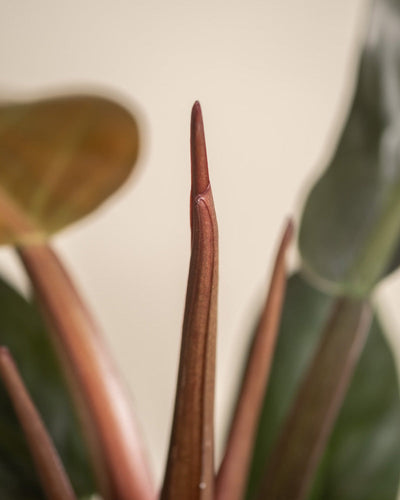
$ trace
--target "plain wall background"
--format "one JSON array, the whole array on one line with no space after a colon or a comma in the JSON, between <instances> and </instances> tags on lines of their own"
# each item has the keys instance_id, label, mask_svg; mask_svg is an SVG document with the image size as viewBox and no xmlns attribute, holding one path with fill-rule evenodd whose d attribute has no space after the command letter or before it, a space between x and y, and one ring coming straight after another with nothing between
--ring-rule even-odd
<instances>
[{"instance_id":1,"label":"plain wall background","mask_svg":"<svg viewBox=\"0 0 400 500\"><path fill-rule=\"evenodd\" d=\"M189 256L189 123L191 104L198 98L203 108L211 176L220 229L220 261L219 324L216 409L216 431L219 450L246 343L257 307L262 302L275 248L286 215L298 215L310 181L317 176L333 145L351 95L358 49L365 23L368 0L315 0L183 1L175 0L55 1L20 2L0 0L0 97L30 97L72 89L105 91L126 101L140 116L144 138L140 162L131 182L97 213L60 234L54 241L105 330L106 337L133 394L134 403L158 478L162 471L171 420ZM395 311L400 289L400 278L393 276L380 290L379 299L384 305L389 324L400 323ZM0 270L25 290L25 279L10 251L0 251Z\"/></svg>"}]
</instances>

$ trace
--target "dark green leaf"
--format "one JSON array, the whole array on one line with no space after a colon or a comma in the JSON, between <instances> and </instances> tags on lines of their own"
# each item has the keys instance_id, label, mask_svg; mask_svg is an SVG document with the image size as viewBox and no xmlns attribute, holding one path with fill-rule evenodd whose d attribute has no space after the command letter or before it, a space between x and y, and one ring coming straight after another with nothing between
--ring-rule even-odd
<instances>
[{"instance_id":1,"label":"dark green leaf","mask_svg":"<svg viewBox=\"0 0 400 500\"><path fill-rule=\"evenodd\" d=\"M77 500L70 481L50 436L26 388L25 384L7 347L0 346L0 377L12 404L29 448L30 454L35 464L35 468L45 494L49 500Z\"/></svg>"},{"instance_id":2,"label":"dark green leaf","mask_svg":"<svg viewBox=\"0 0 400 500\"><path fill-rule=\"evenodd\" d=\"M76 491L80 495L93 493L94 485L88 459L77 423L58 364L48 341L43 324L36 309L0 278L0 344L8 347L14 357L32 397L53 439ZM3 386L0 384L0 498L6 500L31 500L44 498L21 430Z\"/></svg>"},{"instance_id":3,"label":"dark green leaf","mask_svg":"<svg viewBox=\"0 0 400 500\"><path fill-rule=\"evenodd\" d=\"M378 320L375 320L371 329L364 353L357 368L344 405L337 421L315 489L312 500L396 500L400 475L400 405L396 370L392 354L382 333Z\"/></svg>"},{"instance_id":4,"label":"dark green leaf","mask_svg":"<svg viewBox=\"0 0 400 500\"><path fill-rule=\"evenodd\" d=\"M318 280L319 284L334 292L362 296L367 295L371 289L388 270L392 270L400 264L400 253L396 252L400 242L400 2L391 0L377 0L374 6L360 66L354 100L348 119L329 167L311 191L306 203L300 228L299 245L305 269Z\"/></svg>"},{"instance_id":5,"label":"dark green leaf","mask_svg":"<svg viewBox=\"0 0 400 500\"><path fill-rule=\"evenodd\" d=\"M398 381L393 357L383 336L377 320L375 320L329 443L314 490L313 500L395 500L400 473L400 405ZM307 365L311 359L319 340L321 331L329 315L334 299L312 288L298 275L294 275L289 280L281 327L274 362L259 428L247 498L253 498L262 477L270 451Z\"/></svg>"},{"instance_id":6,"label":"dark green leaf","mask_svg":"<svg viewBox=\"0 0 400 500\"><path fill-rule=\"evenodd\" d=\"M371 324L371 308L365 300L342 299L336 300L310 363L302 377L301 382L270 454L258 498L262 499L277 500L289 499L294 500L306 500L309 496L319 464L323 457L326 447L353 376L360 355L364 347Z\"/></svg>"}]
</instances>

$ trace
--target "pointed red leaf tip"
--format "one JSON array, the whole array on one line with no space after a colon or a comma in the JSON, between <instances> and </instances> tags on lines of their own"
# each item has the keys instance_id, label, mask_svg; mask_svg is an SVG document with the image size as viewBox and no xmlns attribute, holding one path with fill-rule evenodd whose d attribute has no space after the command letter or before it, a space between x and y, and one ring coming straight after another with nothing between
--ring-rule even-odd
<instances>
[{"instance_id":1,"label":"pointed red leaf tip","mask_svg":"<svg viewBox=\"0 0 400 500\"><path fill-rule=\"evenodd\" d=\"M217 309L218 255L218 231L212 195L209 183L203 125L199 103L195 103L192 113L191 130L192 185L191 194L192 251L191 256L182 334L180 361L173 422L167 464L161 496L162 500L188 499L193 500L214 500L214 433L213 428L214 408L215 360Z\"/></svg>"},{"instance_id":2,"label":"pointed red leaf tip","mask_svg":"<svg viewBox=\"0 0 400 500\"><path fill-rule=\"evenodd\" d=\"M27 391L16 366L7 348L0 346L0 376L10 397L13 406L24 433L39 477L44 491L48 500L77 500L56 450L46 430L41 418L32 401Z\"/></svg>"},{"instance_id":3,"label":"pointed red leaf tip","mask_svg":"<svg viewBox=\"0 0 400 500\"><path fill-rule=\"evenodd\" d=\"M202 113L200 103L197 101L193 104L191 120L191 154L192 176L192 200L194 200L196 196L200 195L206 191L210 184L209 178L207 156Z\"/></svg>"},{"instance_id":4,"label":"pointed red leaf tip","mask_svg":"<svg viewBox=\"0 0 400 500\"><path fill-rule=\"evenodd\" d=\"M191 228L193 225L192 217L195 198L206 192L210 185L205 137L202 113L200 104L197 100L192 107L191 122L191 181L190 214Z\"/></svg>"},{"instance_id":5,"label":"pointed red leaf tip","mask_svg":"<svg viewBox=\"0 0 400 500\"><path fill-rule=\"evenodd\" d=\"M239 500L243 498L259 420L263 399L267 385L274 352L286 287L286 253L292 239L294 229L293 222L289 219L286 224L277 254L267 297L253 340L245 372L230 429L225 451L216 480L216 500Z\"/></svg>"}]
</instances>

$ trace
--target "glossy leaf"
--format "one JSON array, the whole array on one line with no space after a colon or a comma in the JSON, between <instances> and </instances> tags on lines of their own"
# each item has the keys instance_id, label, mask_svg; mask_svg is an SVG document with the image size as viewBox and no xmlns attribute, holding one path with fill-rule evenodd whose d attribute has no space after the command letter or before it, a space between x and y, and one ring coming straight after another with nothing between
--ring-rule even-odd
<instances>
[{"instance_id":1,"label":"glossy leaf","mask_svg":"<svg viewBox=\"0 0 400 500\"><path fill-rule=\"evenodd\" d=\"M79 426L69 398L65 384L44 327L36 308L31 305L0 278L0 343L7 346L15 359L28 388L60 455L75 489L80 496L92 494L95 490L92 473L88 465L89 461L83 442ZM0 383L0 498L7 500L36 500L43 499L43 493L21 430L4 388Z\"/></svg>"},{"instance_id":2,"label":"glossy leaf","mask_svg":"<svg viewBox=\"0 0 400 500\"><path fill-rule=\"evenodd\" d=\"M77 500L71 484L52 441L34 404L28 392L9 351L4 347L0 347L0 376L7 391L19 421L28 445L30 452L35 464L37 473L41 481L42 486L48 500Z\"/></svg>"},{"instance_id":3,"label":"glossy leaf","mask_svg":"<svg viewBox=\"0 0 400 500\"><path fill-rule=\"evenodd\" d=\"M375 319L326 450L314 488L311 500L395 500L400 476L400 410L399 387L394 360L377 320ZM303 375L312 357L320 338L321 331L329 315L334 299L318 291L305 282L297 273L289 279L281 327L274 361L259 427L247 498L253 500L261 482L267 460Z\"/></svg>"},{"instance_id":4,"label":"glossy leaf","mask_svg":"<svg viewBox=\"0 0 400 500\"><path fill-rule=\"evenodd\" d=\"M327 169L310 193L305 206L300 228L299 243L304 267L317 281L319 286L325 287L330 291L360 296L367 295L371 289L387 271L396 268L400 263L398 248L400 244L400 2L396 0L375 0L360 66L354 100L347 121L332 159Z\"/></svg>"},{"instance_id":5,"label":"glossy leaf","mask_svg":"<svg viewBox=\"0 0 400 500\"><path fill-rule=\"evenodd\" d=\"M191 132L192 184L191 195L191 211L192 245L182 336L180 361L173 422L167 464L161 496L162 500L188 499L193 500L214 500L214 431L213 427L214 411L215 361L217 306L218 266L218 229L209 179L203 123L200 105L197 101L192 109Z\"/></svg>"},{"instance_id":6,"label":"glossy leaf","mask_svg":"<svg viewBox=\"0 0 400 500\"><path fill-rule=\"evenodd\" d=\"M96 208L122 184L130 174L138 153L138 130L135 120L124 108L105 98L90 96L67 96L22 104L3 104L0 108L0 243L15 243L41 241L48 235L81 218Z\"/></svg>"}]
</instances>

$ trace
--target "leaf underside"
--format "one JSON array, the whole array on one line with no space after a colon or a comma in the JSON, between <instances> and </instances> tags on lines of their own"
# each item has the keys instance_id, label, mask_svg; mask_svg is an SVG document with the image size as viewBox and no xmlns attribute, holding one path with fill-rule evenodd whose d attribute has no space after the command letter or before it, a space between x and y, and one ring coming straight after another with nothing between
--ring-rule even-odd
<instances>
[{"instance_id":1,"label":"leaf underside","mask_svg":"<svg viewBox=\"0 0 400 500\"><path fill-rule=\"evenodd\" d=\"M20 104L3 104L0 108L0 244L19 243L42 241L49 235L86 215L95 209L123 184L131 172L138 153L138 131L135 119L121 106L105 98L83 95L62 97Z\"/></svg>"}]
</instances>

